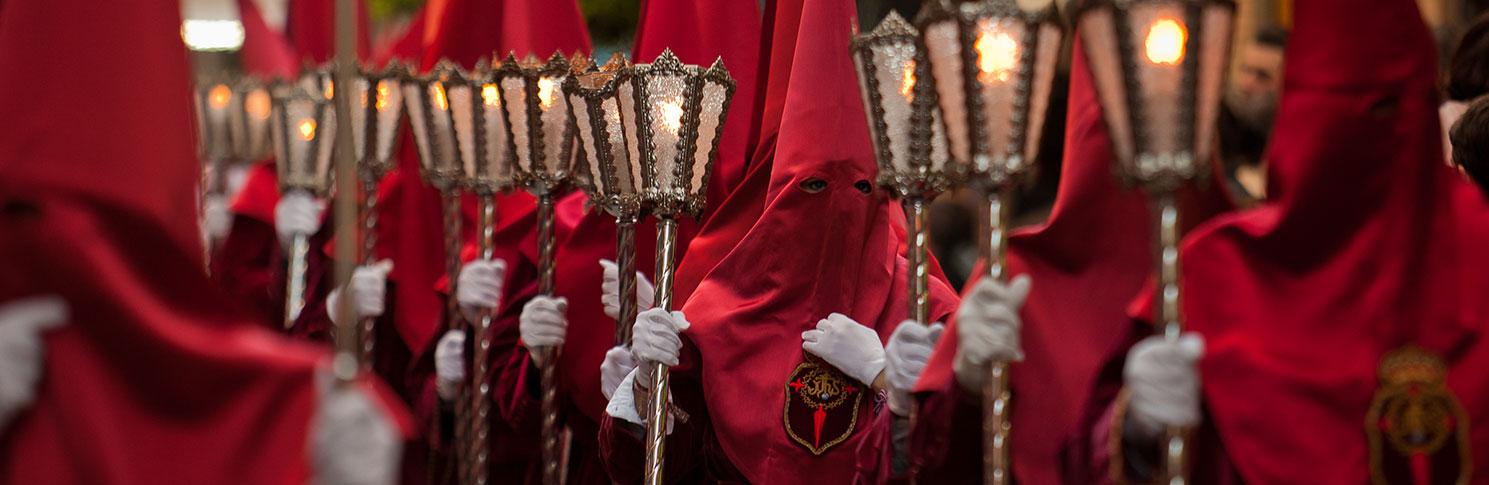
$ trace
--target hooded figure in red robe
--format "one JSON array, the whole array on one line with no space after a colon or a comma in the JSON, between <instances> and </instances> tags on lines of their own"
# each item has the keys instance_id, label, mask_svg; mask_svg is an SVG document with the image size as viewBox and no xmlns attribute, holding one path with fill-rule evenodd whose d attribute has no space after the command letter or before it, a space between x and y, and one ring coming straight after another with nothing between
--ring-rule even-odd
<instances>
[{"instance_id":1,"label":"hooded figure in red robe","mask_svg":"<svg viewBox=\"0 0 1489 485\"><path fill-rule=\"evenodd\" d=\"M1118 355L1103 372L1103 386L1093 395L1087 420L1089 434L1073 444L1072 457L1088 459L1083 484L1121 475L1137 480L1155 473L1163 427L1199 423L1189 445L1195 483L1456 483L1467 469L1466 417L1443 382L1443 366L1472 335L1460 302L1463 277L1449 211L1451 173L1442 165L1432 42L1413 2L1401 0L1297 2L1277 125L1269 150L1269 199L1254 209L1217 217L1195 229L1183 242L1183 303L1188 335L1173 344L1151 336L1151 327L1139 324ZM1144 303L1134 315L1148 315Z\"/></svg>"},{"instance_id":2,"label":"hooded figure in red robe","mask_svg":"<svg viewBox=\"0 0 1489 485\"><path fill-rule=\"evenodd\" d=\"M0 267L0 349L0 386L8 406L15 390L35 399L0 415L14 420L0 424L0 483L393 483L404 424L401 406L384 398L375 382L360 380L336 386L327 352L284 340L247 324L204 275L195 201L201 174L194 147L187 57L179 38L179 6L171 2L107 2L5 0L0 21L0 108L22 120L0 133ZM75 65L88 65L92 76L78 76ZM38 90L34 79L49 80Z\"/></svg>"},{"instance_id":3,"label":"hooded figure in red robe","mask_svg":"<svg viewBox=\"0 0 1489 485\"><path fill-rule=\"evenodd\" d=\"M901 209L874 185L876 169L849 49L856 13L852 2L833 0L802 5L790 81L781 118L779 143L762 214L736 247L709 272L679 312L650 309L639 316L631 346L638 358L672 364L671 399L687 420L675 419L667 442L666 480L688 483L704 479L766 483L849 483L859 474L859 449L870 441L884 439L887 413L878 387L884 365L883 343L907 316L906 263L900 256L895 214ZM644 403L650 380L642 366L620 385L607 410L601 441L612 477L624 482L639 478L644 447L637 403ZM956 301L948 286L938 279L933 280L932 319L943 320Z\"/></svg>"},{"instance_id":4,"label":"hooded figure in red robe","mask_svg":"<svg viewBox=\"0 0 1489 485\"><path fill-rule=\"evenodd\" d=\"M568 479L569 483L611 483L599 459L598 424L613 388L635 365L627 345L617 345L613 338L618 310L618 271L612 260L616 258L616 224L613 216L599 210L585 211L567 239L556 251L556 294L566 302L566 312L530 312L521 325L523 342L530 347L562 345L558 368L564 412L562 422L571 432ZM644 2L633 62L649 62L668 48L684 62L708 66L721 57L737 82L730 112L745 114L753 105L759 38L759 14L756 0L652 0ZM709 201L720 201L738 181L744 170L750 117L743 115L727 119L709 181ZM636 225L635 263L642 280L638 285L639 310L649 309L653 291L644 277L655 267L652 243L656 238L654 219L647 218ZM680 258L698 226L694 220L683 220L678 240ZM578 195L565 200L564 204L580 211L589 199Z\"/></svg>"}]
</instances>

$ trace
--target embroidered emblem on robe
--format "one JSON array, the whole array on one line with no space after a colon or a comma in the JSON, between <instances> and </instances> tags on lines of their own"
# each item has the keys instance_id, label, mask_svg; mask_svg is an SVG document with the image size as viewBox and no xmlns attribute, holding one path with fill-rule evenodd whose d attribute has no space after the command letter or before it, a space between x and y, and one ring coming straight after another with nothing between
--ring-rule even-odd
<instances>
[{"instance_id":1,"label":"embroidered emblem on robe","mask_svg":"<svg viewBox=\"0 0 1489 485\"><path fill-rule=\"evenodd\" d=\"M790 438L816 455L820 455L832 447L845 441L854 431L864 391L864 385L853 380L816 357L808 356L789 376L784 388L786 394L784 416L785 429Z\"/></svg>"},{"instance_id":2,"label":"embroidered emblem on robe","mask_svg":"<svg viewBox=\"0 0 1489 485\"><path fill-rule=\"evenodd\" d=\"M1468 484L1471 468L1468 435L1469 424L1466 413L1445 383L1446 366L1438 356L1416 346L1407 346L1387 353L1379 365L1379 386L1366 419L1366 429L1369 441L1371 474L1374 484L1448 485Z\"/></svg>"}]
</instances>

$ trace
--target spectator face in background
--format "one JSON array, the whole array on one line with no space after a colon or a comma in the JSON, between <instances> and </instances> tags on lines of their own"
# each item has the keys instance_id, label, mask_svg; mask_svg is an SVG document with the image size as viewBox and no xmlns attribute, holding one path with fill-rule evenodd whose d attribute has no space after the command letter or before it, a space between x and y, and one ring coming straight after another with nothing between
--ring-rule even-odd
<instances>
[{"instance_id":1,"label":"spectator face in background","mask_svg":"<svg viewBox=\"0 0 1489 485\"><path fill-rule=\"evenodd\" d=\"M1278 28L1264 28L1259 30L1254 39L1240 50L1238 70L1227 96L1227 104L1235 115L1247 128L1264 134L1269 132L1275 116L1281 87L1286 32Z\"/></svg>"}]
</instances>

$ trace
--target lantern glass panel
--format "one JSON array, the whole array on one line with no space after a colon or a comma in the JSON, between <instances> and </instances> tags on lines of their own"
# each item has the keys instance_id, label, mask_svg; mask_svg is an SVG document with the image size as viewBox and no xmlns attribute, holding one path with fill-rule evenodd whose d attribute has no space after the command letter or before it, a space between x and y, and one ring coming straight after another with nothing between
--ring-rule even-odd
<instances>
[{"instance_id":1,"label":"lantern glass panel","mask_svg":"<svg viewBox=\"0 0 1489 485\"><path fill-rule=\"evenodd\" d=\"M358 76L352 80L350 96L355 100L351 107L351 116L353 140L353 149L355 160L364 161L368 159L368 154L366 153L368 132L366 128L369 108L369 99L371 83L366 77Z\"/></svg>"},{"instance_id":2,"label":"lantern glass panel","mask_svg":"<svg viewBox=\"0 0 1489 485\"><path fill-rule=\"evenodd\" d=\"M561 87L565 76L543 76L536 79L539 115L543 140L543 156L542 163L531 168L533 172L545 172L551 175L558 176L567 173L572 140L569 136L568 103L566 97L562 95Z\"/></svg>"},{"instance_id":3,"label":"lantern glass panel","mask_svg":"<svg viewBox=\"0 0 1489 485\"><path fill-rule=\"evenodd\" d=\"M1130 41L1138 54L1134 72L1139 90L1137 102L1132 108L1138 108L1144 121L1141 126L1145 152L1155 154L1174 154L1186 151L1190 140L1185 139L1189 123L1183 110L1186 95L1184 91L1187 57L1193 54L1188 50L1189 32L1183 3L1147 2L1133 5L1127 9L1127 29L1132 37Z\"/></svg>"},{"instance_id":4,"label":"lantern glass panel","mask_svg":"<svg viewBox=\"0 0 1489 485\"><path fill-rule=\"evenodd\" d=\"M229 115L237 98L231 87L224 83L214 83L201 93L201 117L203 153L211 160L226 160L233 156L233 141L231 137L231 120Z\"/></svg>"},{"instance_id":5,"label":"lantern glass panel","mask_svg":"<svg viewBox=\"0 0 1489 485\"><path fill-rule=\"evenodd\" d=\"M394 80L386 78L377 79L374 89L373 100L377 126L375 131L374 156L379 162L386 162L392 160L400 119L403 113L402 93Z\"/></svg>"},{"instance_id":6,"label":"lantern glass panel","mask_svg":"<svg viewBox=\"0 0 1489 485\"><path fill-rule=\"evenodd\" d=\"M530 170L533 164L532 160L531 145L527 104L526 84L521 76L505 76L500 79L501 103L505 111L511 130L510 143L515 146L515 163L525 171Z\"/></svg>"},{"instance_id":7,"label":"lantern glass panel","mask_svg":"<svg viewBox=\"0 0 1489 485\"><path fill-rule=\"evenodd\" d=\"M271 97L267 89L257 84L253 84L246 87L242 95L243 101L243 116L245 127L244 131L246 149L242 154L246 160L256 160L264 158L270 150L271 141L269 131L270 117L272 109Z\"/></svg>"},{"instance_id":8,"label":"lantern glass panel","mask_svg":"<svg viewBox=\"0 0 1489 485\"><path fill-rule=\"evenodd\" d=\"M617 98L619 105L628 156L629 167L624 172L634 175L642 174L643 161L640 152L640 145L639 141L640 131L638 111L635 106L634 88L631 83L626 82L619 85ZM642 176L635 176L632 181L638 193L644 191L644 181Z\"/></svg>"},{"instance_id":9,"label":"lantern glass panel","mask_svg":"<svg viewBox=\"0 0 1489 485\"><path fill-rule=\"evenodd\" d=\"M1207 4L1202 8L1201 15L1202 34L1199 40L1195 103L1196 114L1195 133L1195 160L1202 162L1210 159L1217 138L1216 127L1224 82L1224 76L1232 40L1234 8L1227 4Z\"/></svg>"},{"instance_id":10,"label":"lantern glass panel","mask_svg":"<svg viewBox=\"0 0 1489 485\"><path fill-rule=\"evenodd\" d=\"M1016 170L1020 161L1014 157L1022 154L1014 153L1015 123L1013 117L1017 109L1019 91L1017 78L1027 46L1025 24L1018 19L1007 17L985 17L977 19L973 29L976 81L979 85L983 124L979 136L986 141L985 152L974 155L972 162L975 170L985 172L995 169L994 162L1007 164L996 169Z\"/></svg>"},{"instance_id":11,"label":"lantern glass panel","mask_svg":"<svg viewBox=\"0 0 1489 485\"><path fill-rule=\"evenodd\" d=\"M429 128L430 120L426 113L426 107L429 102L428 92L424 87L423 83L415 79L403 80L402 87L404 103L409 114L410 124L419 156L421 168L427 173L432 171L433 165L433 154L431 148Z\"/></svg>"},{"instance_id":12,"label":"lantern glass panel","mask_svg":"<svg viewBox=\"0 0 1489 485\"><path fill-rule=\"evenodd\" d=\"M946 139L952 159L967 163L972 159L972 143L969 133L966 92L963 82L963 61L957 21L954 17L945 17L944 20L933 22L925 27L924 39L926 54L936 86L941 111L940 115L945 121Z\"/></svg>"},{"instance_id":13,"label":"lantern glass panel","mask_svg":"<svg viewBox=\"0 0 1489 485\"><path fill-rule=\"evenodd\" d=\"M428 83L427 88L430 101L431 117L430 147L434 158L430 164L435 174L448 177L457 173L459 169L458 160L458 142L455 135L449 98L445 85L440 82L436 81Z\"/></svg>"},{"instance_id":14,"label":"lantern glass panel","mask_svg":"<svg viewBox=\"0 0 1489 485\"><path fill-rule=\"evenodd\" d=\"M648 99L647 114L654 167L652 174L655 178L652 187L665 192L677 192L680 188L685 194L687 187L680 186L678 178L687 162L679 157L679 146L684 126L687 84L687 77L681 73L656 72L644 77L646 95Z\"/></svg>"},{"instance_id":15,"label":"lantern glass panel","mask_svg":"<svg viewBox=\"0 0 1489 485\"><path fill-rule=\"evenodd\" d=\"M1080 16L1078 23L1083 39L1082 45L1103 112L1116 159L1124 166L1131 166L1136 150L1134 132L1128 107L1128 92L1123 72L1123 61L1117 35L1116 16L1109 5L1087 11Z\"/></svg>"},{"instance_id":16,"label":"lantern glass panel","mask_svg":"<svg viewBox=\"0 0 1489 485\"><path fill-rule=\"evenodd\" d=\"M455 142L455 146L458 150L448 166L452 173L460 173L475 174L476 132L475 109L477 108L471 84L460 77L452 77L441 82L448 97L451 126Z\"/></svg>"},{"instance_id":17,"label":"lantern glass panel","mask_svg":"<svg viewBox=\"0 0 1489 485\"><path fill-rule=\"evenodd\" d=\"M1028 118L1025 124L1026 135L1023 148L1023 158L1027 164L1032 164L1037 157L1048 109L1053 80L1060 53L1060 46L1062 34L1059 26L1053 23L1046 22L1040 24L1037 30L1038 41L1034 49L1033 67L1029 101Z\"/></svg>"},{"instance_id":18,"label":"lantern glass panel","mask_svg":"<svg viewBox=\"0 0 1489 485\"><path fill-rule=\"evenodd\" d=\"M480 101L483 148L480 160L482 167L478 172L489 178L491 182L501 188L505 188L511 185L513 178L513 169L509 161L510 149L507 138L507 131L503 123L501 112L503 105L499 89L495 83L483 82L480 87Z\"/></svg>"},{"instance_id":19,"label":"lantern glass panel","mask_svg":"<svg viewBox=\"0 0 1489 485\"><path fill-rule=\"evenodd\" d=\"M694 156L690 185L693 192L701 194L707 190L708 163L715 157L718 138L722 135L724 119L731 95L729 86L706 80L702 88L700 106L700 118Z\"/></svg>"},{"instance_id":20,"label":"lantern glass panel","mask_svg":"<svg viewBox=\"0 0 1489 485\"><path fill-rule=\"evenodd\" d=\"M584 158L583 163L589 173L594 174L593 187L585 188L597 198L607 193L600 166L605 155L601 153L596 141L595 131L604 129L602 120L598 126L592 121L589 111L592 105L580 94L576 92L565 95L571 107L577 129L577 138ZM599 99L594 102L599 104Z\"/></svg>"},{"instance_id":21,"label":"lantern glass panel","mask_svg":"<svg viewBox=\"0 0 1489 485\"><path fill-rule=\"evenodd\" d=\"M916 48L907 36L902 42L886 43L870 45L866 53L860 51L858 59L862 79L872 75L875 79L876 93L864 92L869 98L866 108L870 117L869 124L875 135L873 139L876 145L883 143L889 145L876 147L881 155L888 154L888 160L880 160L880 164L896 172L905 173L914 169L911 151L913 103L916 95L917 75ZM882 123L875 121L876 114L872 112L875 101L882 110Z\"/></svg>"}]
</instances>

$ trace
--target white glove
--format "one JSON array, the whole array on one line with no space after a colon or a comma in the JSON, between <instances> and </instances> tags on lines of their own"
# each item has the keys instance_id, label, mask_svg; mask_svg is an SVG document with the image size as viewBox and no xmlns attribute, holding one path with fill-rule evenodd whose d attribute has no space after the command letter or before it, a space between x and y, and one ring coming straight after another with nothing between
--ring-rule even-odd
<instances>
[{"instance_id":1,"label":"white glove","mask_svg":"<svg viewBox=\"0 0 1489 485\"><path fill-rule=\"evenodd\" d=\"M602 295L601 299L605 315L616 321L619 317L619 290L620 284L618 275L619 269L615 262L607 259L603 259L599 261L603 269ZM642 272L637 271L636 294L638 306L638 313L652 308L655 290L653 285Z\"/></svg>"},{"instance_id":2,"label":"white glove","mask_svg":"<svg viewBox=\"0 0 1489 485\"><path fill-rule=\"evenodd\" d=\"M819 321L816 328L802 333L802 349L819 357L848 376L866 385L872 385L885 367L885 351L876 331L860 324L848 317L838 313L832 313L826 318Z\"/></svg>"},{"instance_id":3,"label":"white glove","mask_svg":"<svg viewBox=\"0 0 1489 485\"><path fill-rule=\"evenodd\" d=\"M607 400L613 397L616 390L628 374L637 367L637 362L629 349L623 346L616 346L607 351L600 370L602 392Z\"/></svg>"},{"instance_id":4,"label":"white glove","mask_svg":"<svg viewBox=\"0 0 1489 485\"><path fill-rule=\"evenodd\" d=\"M989 377L991 362L1021 361L1023 357L1020 341L1021 318L1019 314L1031 287L1031 281L1028 275L1019 275L1006 284L991 278L982 278L962 302L958 311L957 322L958 349L953 364L953 369L959 383L967 392L980 393L983 385Z\"/></svg>"},{"instance_id":5,"label":"white glove","mask_svg":"<svg viewBox=\"0 0 1489 485\"><path fill-rule=\"evenodd\" d=\"M204 204L204 218L203 223L204 229L210 241L217 241L225 238L231 228L233 215L230 211L230 206L225 196L213 194L206 197Z\"/></svg>"},{"instance_id":6,"label":"white glove","mask_svg":"<svg viewBox=\"0 0 1489 485\"><path fill-rule=\"evenodd\" d=\"M1161 336L1151 336L1137 343L1129 352L1123 373L1130 400L1127 415L1131 430L1141 439L1155 439L1168 427L1184 427L1198 424L1200 417L1200 384L1196 363L1204 354L1204 338L1198 334L1185 333L1176 341L1170 341Z\"/></svg>"},{"instance_id":7,"label":"white glove","mask_svg":"<svg viewBox=\"0 0 1489 485\"><path fill-rule=\"evenodd\" d=\"M275 228L282 247L289 248L295 236L314 234L319 227L324 206L312 194L299 190L293 190L281 195L275 209Z\"/></svg>"},{"instance_id":8,"label":"white glove","mask_svg":"<svg viewBox=\"0 0 1489 485\"><path fill-rule=\"evenodd\" d=\"M438 342L435 350L434 359L436 374L436 390L439 397L447 401L453 400L457 396L458 390L465 377L464 351L465 341L465 332L461 330L450 330L444 334Z\"/></svg>"},{"instance_id":9,"label":"white glove","mask_svg":"<svg viewBox=\"0 0 1489 485\"><path fill-rule=\"evenodd\" d=\"M381 316L385 310L387 276L394 264L389 260L382 260L370 265L361 265L355 269L346 287L334 289L327 298L327 310L333 323L339 326L345 323L338 321L340 299L344 289L349 289L353 298L352 303L356 319L373 318Z\"/></svg>"},{"instance_id":10,"label":"white glove","mask_svg":"<svg viewBox=\"0 0 1489 485\"><path fill-rule=\"evenodd\" d=\"M688 329L690 325L681 311L668 312L657 307L639 313L632 334L632 352L638 360L663 363L669 366L678 365L682 344L679 333ZM645 370L652 366L640 366Z\"/></svg>"},{"instance_id":11,"label":"white glove","mask_svg":"<svg viewBox=\"0 0 1489 485\"><path fill-rule=\"evenodd\" d=\"M905 320L892 333L885 351L886 357L885 375L889 390L888 404L891 411L900 416L908 416L912 408L911 390L923 371L937 342L945 328L940 322L926 327L913 320Z\"/></svg>"},{"instance_id":12,"label":"white glove","mask_svg":"<svg viewBox=\"0 0 1489 485\"><path fill-rule=\"evenodd\" d=\"M547 354L546 349L560 346L564 343L567 324L566 315L567 303L565 298L539 295L534 297L524 305L519 321L519 333L534 362L540 366L544 364Z\"/></svg>"},{"instance_id":13,"label":"white glove","mask_svg":"<svg viewBox=\"0 0 1489 485\"><path fill-rule=\"evenodd\" d=\"M502 260L474 260L464 265L458 277L456 295L462 314L468 322L477 322L482 313L496 309L502 293L507 264Z\"/></svg>"},{"instance_id":14,"label":"white glove","mask_svg":"<svg viewBox=\"0 0 1489 485\"><path fill-rule=\"evenodd\" d=\"M69 319L67 303L59 297L48 296L23 299L0 305L0 431L4 430L12 418L34 401L37 385L43 368L45 351L41 333L61 326Z\"/></svg>"}]
</instances>

